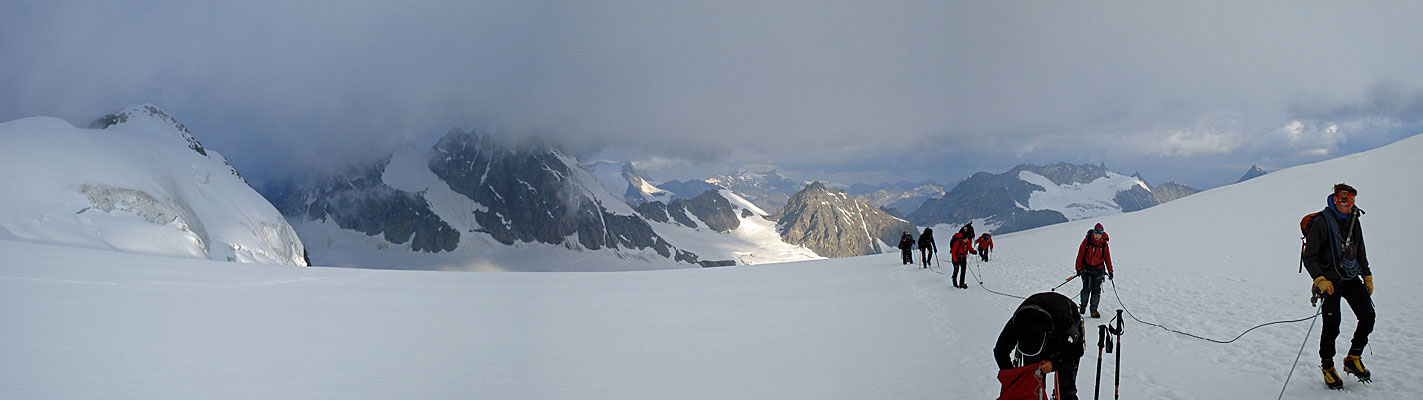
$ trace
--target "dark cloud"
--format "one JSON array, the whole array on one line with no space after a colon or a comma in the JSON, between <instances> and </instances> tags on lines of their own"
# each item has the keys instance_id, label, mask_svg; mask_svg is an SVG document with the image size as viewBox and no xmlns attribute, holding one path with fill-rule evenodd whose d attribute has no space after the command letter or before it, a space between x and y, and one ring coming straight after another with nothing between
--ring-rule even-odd
<instances>
[{"instance_id":1,"label":"dark cloud","mask_svg":"<svg viewBox=\"0 0 1423 400\"><path fill-rule=\"evenodd\" d=\"M1186 165L1249 165L1264 158L1291 165L1396 140L1419 126L1423 26L1413 21L1423 7L1413 2L1355 4L1279 2L1200 4L959 2L390 2L386 1L246 2L61 2L0 2L0 120L51 114L80 124L131 103L154 102L189 125L198 137L257 179L294 170L334 168L371 157L401 143L427 141L453 127L554 137L581 154L612 144L650 165L679 166L665 179L736 165L763 164L818 180L836 176L894 181L906 176L952 180L977 170L1005 169L1019 162L1092 162L1186 176L1210 186L1233 181L1238 172L1207 174Z\"/></svg>"}]
</instances>

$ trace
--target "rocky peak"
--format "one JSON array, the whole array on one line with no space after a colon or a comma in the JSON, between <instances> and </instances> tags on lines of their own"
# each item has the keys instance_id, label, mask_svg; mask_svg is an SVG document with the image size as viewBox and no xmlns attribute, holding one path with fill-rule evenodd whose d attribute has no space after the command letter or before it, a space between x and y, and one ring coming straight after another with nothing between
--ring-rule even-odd
<instances>
[{"instance_id":1,"label":"rocky peak","mask_svg":"<svg viewBox=\"0 0 1423 400\"><path fill-rule=\"evenodd\" d=\"M1257 165L1252 164L1250 168L1236 183L1242 182L1261 176L1266 175L1268 172L1262 169Z\"/></svg>"},{"instance_id":2,"label":"rocky peak","mask_svg":"<svg viewBox=\"0 0 1423 400\"><path fill-rule=\"evenodd\" d=\"M1042 175L1057 185L1066 185L1088 183L1100 178L1107 177L1107 169L1104 163L1100 165L1081 164L1077 165L1060 162L1055 164L1040 166L1024 164L1018 166L1009 171L1015 179L1019 171L1027 171Z\"/></svg>"},{"instance_id":3,"label":"rocky peak","mask_svg":"<svg viewBox=\"0 0 1423 400\"><path fill-rule=\"evenodd\" d=\"M192 150L205 157L223 162L234 176L242 178L236 169L229 161L217 154L209 154L208 150L193 136L186 126L170 115L152 104L140 104L126 107L120 111L103 116L91 122L87 128L92 129L110 130L115 128L142 134L151 135L156 134L180 141Z\"/></svg>"},{"instance_id":4,"label":"rocky peak","mask_svg":"<svg viewBox=\"0 0 1423 400\"><path fill-rule=\"evenodd\" d=\"M917 230L913 224L888 214L864 201L855 198L844 191L826 188L821 182L813 182L800 191L791 196L782 211L768 218L777 220L782 239L788 243L804 246L825 257L846 257L880 253L892 250L885 247L889 243L897 243L898 235L905 231Z\"/></svg>"},{"instance_id":5,"label":"rocky peak","mask_svg":"<svg viewBox=\"0 0 1423 400\"><path fill-rule=\"evenodd\" d=\"M162 130L171 135L186 142L189 148L207 157L207 152L203 147L184 125L180 123L174 118L154 105L148 104L128 106L122 110L99 118L91 122L88 128L93 129L107 129L114 126L148 121L150 125L157 125L167 129Z\"/></svg>"}]
</instances>

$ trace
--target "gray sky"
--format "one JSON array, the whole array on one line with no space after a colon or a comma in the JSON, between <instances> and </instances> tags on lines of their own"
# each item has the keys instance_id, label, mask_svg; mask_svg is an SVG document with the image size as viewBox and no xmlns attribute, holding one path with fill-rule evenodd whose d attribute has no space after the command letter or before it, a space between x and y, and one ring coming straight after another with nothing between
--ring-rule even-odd
<instances>
[{"instance_id":1,"label":"gray sky","mask_svg":"<svg viewBox=\"0 0 1423 400\"><path fill-rule=\"evenodd\" d=\"M791 178L871 183L932 178L948 184L977 170L999 172L1019 163L1104 163L1121 173L1140 171L1154 184L1172 180L1203 188L1232 183L1253 163L1275 169L1370 149L1423 131L1423 40L1423 2L1086 2L582 1L29 2L0 0L0 122L33 115L55 115L80 125L131 103L154 103L185 123L205 145L226 155L246 176L261 181L293 171L332 169L368 159L402 143L426 143L454 126L510 135L553 136L579 154L630 158L655 179L687 179L741 167L778 169Z\"/></svg>"}]
</instances>

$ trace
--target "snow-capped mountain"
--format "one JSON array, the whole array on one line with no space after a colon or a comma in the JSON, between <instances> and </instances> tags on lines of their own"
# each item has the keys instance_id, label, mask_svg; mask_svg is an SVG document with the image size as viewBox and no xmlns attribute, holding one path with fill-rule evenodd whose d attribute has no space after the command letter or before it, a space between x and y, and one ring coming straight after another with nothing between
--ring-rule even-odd
<instances>
[{"instance_id":1,"label":"snow-capped mountain","mask_svg":"<svg viewBox=\"0 0 1423 400\"><path fill-rule=\"evenodd\" d=\"M276 209L250 187L220 153L203 147L184 125L153 105L137 105L103 117L82 129L56 118L32 117L0 124L0 170L11 172L0 175L0 205L0 237L36 242L170 256L253 263L307 265L302 242Z\"/></svg>"},{"instance_id":2,"label":"snow-capped mountain","mask_svg":"<svg viewBox=\"0 0 1423 400\"><path fill-rule=\"evenodd\" d=\"M719 190L723 188L705 181L696 179L691 179L684 181L667 181L656 185L657 188L672 192L674 197L683 198L688 198L695 197L709 190Z\"/></svg>"},{"instance_id":3,"label":"snow-capped mountain","mask_svg":"<svg viewBox=\"0 0 1423 400\"><path fill-rule=\"evenodd\" d=\"M1162 204L1172 201L1197 193L1202 191L1188 186L1174 182L1167 182L1165 183L1151 186L1151 192L1158 202Z\"/></svg>"},{"instance_id":4,"label":"snow-capped mountain","mask_svg":"<svg viewBox=\"0 0 1423 400\"><path fill-rule=\"evenodd\" d=\"M893 216L861 200L855 198L844 191L826 188L821 182L814 182L789 198L781 212L770 217L778 221L778 229L786 243L804 246L813 250L821 256L834 258L876 254L892 251L903 231L913 231L917 229L913 224Z\"/></svg>"},{"instance_id":5,"label":"snow-capped mountain","mask_svg":"<svg viewBox=\"0 0 1423 400\"><path fill-rule=\"evenodd\" d=\"M1158 204L1162 204L1194 194L1202 191L1173 181L1157 185L1151 185L1139 172L1132 174L1132 177L1140 180L1149 187L1153 197L1157 200Z\"/></svg>"},{"instance_id":6,"label":"snow-capped mountain","mask_svg":"<svg viewBox=\"0 0 1423 400\"><path fill-rule=\"evenodd\" d=\"M1076 165L1060 163L1046 166L1020 165L1000 174L979 172L960 183L942 197L929 199L907 217L923 227L942 224L959 225L970 222L978 222L980 232L1007 233L1068 221L1140 210L1160 204L1143 180L1109 171L1104 165Z\"/></svg>"},{"instance_id":7,"label":"snow-capped mountain","mask_svg":"<svg viewBox=\"0 0 1423 400\"><path fill-rule=\"evenodd\" d=\"M670 205L659 202L644 203L638 207L638 212L645 217L658 233L680 247L699 255L704 260L699 262L703 266L750 265L825 258L805 246L787 243L777 230L775 221L765 211L729 189L718 189L705 192L695 197L674 199Z\"/></svg>"},{"instance_id":8,"label":"snow-capped mountain","mask_svg":"<svg viewBox=\"0 0 1423 400\"><path fill-rule=\"evenodd\" d=\"M1268 173L1257 165L1252 165L1248 171L1237 181L1237 183L1246 181L1257 177L1262 176Z\"/></svg>"},{"instance_id":9,"label":"snow-capped mountain","mask_svg":"<svg viewBox=\"0 0 1423 400\"><path fill-rule=\"evenodd\" d=\"M801 190L808 183L793 180L780 176L776 170L759 173L743 169L727 175L723 175L705 179L704 181L721 188L731 189L752 202L762 209L776 214L786 203L791 195Z\"/></svg>"},{"instance_id":10,"label":"snow-capped mountain","mask_svg":"<svg viewBox=\"0 0 1423 400\"><path fill-rule=\"evenodd\" d=\"M703 260L664 239L619 196L613 195L590 172L555 146L536 139L509 144L498 137L454 130L428 150L406 148L371 165L311 184L292 180L263 189L312 245L312 257L315 263L374 267L400 265L416 268L484 269L503 260L536 257L555 259L568 252L592 251L619 259L639 260L643 263L625 263L630 269L653 269L697 266ZM584 266L556 263L529 266L538 270L584 270Z\"/></svg>"},{"instance_id":11,"label":"snow-capped mountain","mask_svg":"<svg viewBox=\"0 0 1423 400\"><path fill-rule=\"evenodd\" d=\"M894 213L903 213L916 210L928 199L941 196L945 194L944 188L931 182L927 182L906 187L906 185L885 185L867 192L856 193L852 190L847 192L875 207ZM865 189L864 185L852 185L852 189L858 186L861 190Z\"/></svg>"},{"instance_id":12,"label":"snow-capped mountain","mask_svg":"<svg viewBox=\"0 0 1423 400\"><path fill-rule=\"evenodd\" d=\"M599 161L583 165L610 193L623 193L623 199L632 206L656 201L669 202L673 199L679 197L673 192L655 186L646 179L644 175L629 162L619 163L604 161ZM684 197L695 197L693 196L680 196Z\"/></svg>"}]
</instances>

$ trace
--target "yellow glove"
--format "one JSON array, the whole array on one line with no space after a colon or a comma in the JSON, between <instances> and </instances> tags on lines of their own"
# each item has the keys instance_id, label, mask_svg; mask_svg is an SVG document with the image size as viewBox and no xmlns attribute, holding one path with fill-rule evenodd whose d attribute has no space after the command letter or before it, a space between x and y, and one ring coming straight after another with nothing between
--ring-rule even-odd
<instances>
[{"instance_id":1,"label":"yellow glove","mask_svg":"<svg viewBox=\"0 0 1423 400\"><path fill-rule=\"evenodd\" d=\"M1314 281L1314 285L1322 292L1329 294L1333 294L1333 285L1327 278L1320 276L1322 277L1317 277Z\"/></svg>"},{"instance_id":2,"label":"yellow glove","mask_svg":"<svg viewBox=\"0 0 1423 400\"><path fill-rule=\"evenodd\" d=\"M1374 287L1371 274L1363 277L1364 283L1370 295L1374 292Z\"/></svg>"}]
</instances>

